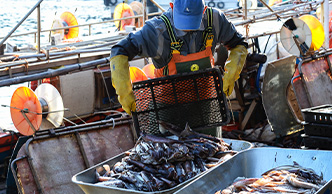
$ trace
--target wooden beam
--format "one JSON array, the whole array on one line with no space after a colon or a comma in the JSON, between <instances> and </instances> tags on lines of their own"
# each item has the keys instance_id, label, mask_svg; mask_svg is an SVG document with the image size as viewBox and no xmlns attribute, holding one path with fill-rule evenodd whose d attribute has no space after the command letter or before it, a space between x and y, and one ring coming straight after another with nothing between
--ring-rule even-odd
<instances>
[{"instance_id":1,"label":"wooden beam","mask_svg":"<svg viewBox=\"0 0 332 194\"><path fill-rule=\"evenodd\" d=\"M240 128L240 130L244 130L244 129L248 122L257 104L256 100L253 100L243 120L241 123Z\"/></svg>"}]
</instances>

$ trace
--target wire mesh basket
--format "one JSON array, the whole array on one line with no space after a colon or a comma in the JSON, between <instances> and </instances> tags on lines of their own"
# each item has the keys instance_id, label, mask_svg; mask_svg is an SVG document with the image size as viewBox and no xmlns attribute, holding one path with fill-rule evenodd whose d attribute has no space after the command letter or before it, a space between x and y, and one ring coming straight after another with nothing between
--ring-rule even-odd
<instances>
[{"instance_id":1,"label":"wire mesh basket","mask_svg":"<svg viewBox=\"0 0 332 194\"><path fill-rule=\"evenodd\" d=\"M136 101L136 112L133 113L133 118L136 131L142 131L151 134L161 134L159 127L158 121L163 121L174 124L183 129L187 122L193 130L201 130L210 128L216 126L221 126L227 124L230 119L230 114L228 109L225 95L222 89L222 77L219 69L211 68L210 69L153 79L147 80L148 81L137 82L133 84L133 89Z\"/></svg>"}]
</instances>

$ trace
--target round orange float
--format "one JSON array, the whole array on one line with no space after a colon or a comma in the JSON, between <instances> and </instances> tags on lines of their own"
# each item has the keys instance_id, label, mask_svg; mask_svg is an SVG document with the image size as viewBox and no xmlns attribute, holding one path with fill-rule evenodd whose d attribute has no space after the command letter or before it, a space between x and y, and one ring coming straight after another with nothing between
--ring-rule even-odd
<instances>
[{"instance_id":1,"label":"round orange float","mask_svg":"<svg viewBox=\"0 0 332 194\"><path fill-rule=\"evenodd\" d=\"M329 48L332 48L332 11L330 11L329 14ZM316 10L316 15L319 20L321 20L321 6L319 6Z\"/></svg>"},{"instance_id":2,"label":"round orange float","mask_svg":"<svg viewBox=\"0 0 332 194\"><path fill-rule=\"evenodd\" d=\"M271 0L267 1L270 2L268 4L269 6L273 6L274 5L282 2L282 0Z\"/></svg>"},{"instance_id":3,"label":"round orange float","mask_svg":"<svg viewBox=\"0 0 332 194\"><path fill-rule=\"evenodd\" d=\"M15 90L15 91L12 96L11 100L10 109L11 117L14 125L19 132L23 135L33 135L35 132L30 126L28 122L24 117L22 111L26 111L25 112L27 118L31 123L36 131L38 131L40 127L42 120L42 114L41 116L42 110L41 105L37 97L33 91L30 88L26 87L20 87Z\"/></svg>"},{"instance_id":4,"label":"round orange float","mask_svg":"<svg viewBox=\"0 0 332 194\"><path fill-rule=\"evenodd\" d=\"M130 76L132 83L140 81L143 81L148 79L146 75L140 68L136 67L130 67Z\"/></svg>"},{"instance_id":5,"label":"round orange float","mask_svg":"<svg viewBox=\"0 0 332 194\"><path fill-rule=\"evenodd\" d=\"M149 64L143 67L143 69L142 69L145 74L146 74L148 78L152 79L155 78L154 69L155 71L155 67L152 63L150 64Z\"/></svg>"},{"instance_id":6,"label":"round orange float","mask_svg":"<svg viewBox=\"0 0 332 194\"><path fill-rule=\"evenodd\" d=\"M52 26L52 29L57 28L67 27L70 26L74 26L78 25L78 23L76 18L71 12L65 11L67 12L63 12L59 18L54 19ZM72 28L62 30L58 30L52 31L52 34L60 34L61 39L64 39L62 40L77 38L79 33L79 28L77 27Z\"/></svg>"},{"instance_id":7,"label":"round orange float","mask_svg":"<svg viewBox=\"0 0 332 194\"><path fill-rule=\"evenodd\" d=\"M142 15L143 13L143 5L142 3L137 1L134 1L130 3L130 7L131 7L135 15ZM136 18L135 21L135 26L138 27L143 27L143 17L139 17L141 18Z\"/></svg>"},{"instance_id":8,"label":"round orange float","mask_svg":"<svg viewBox=\"0 0 332 194\"><path fill-rule=\"evenodd\" d=\"M114 12L113 18L116 20L116 19L120 19L122 18L135 16L135 15L132 9L128 4L124 3L120 3L115 7ZM130 18L132 19L128 19L119 21L114 21L115 24L118 29L122 31L123 30L125 30L125 26L135 26L135 20L134 18Z\"/></svg>"},{"instance_id":9,"label":"round orange float","mask_svg":"<svg viewBox=\"0 0 332 194\"><path fill-rule=\"evenodd\" d=\"M68 26L74 26L78 25L78 23L76 17L71 13L67 11L63 13L62 13L60 17L67 25ZM79 28L77 27L73 27L75 28L65 29L64 38L65 39L70 39L78 37L79 32Z\"/></svg>"},{"instance_id":10,"label":"round orange float","mask_svg":"<svg viewBox=\"0 0 332 194\"><path fill-rule=\"evenodd\" d=\"M304 15L298 18L300 19L306 23L310 29L310 30L312 34L312 40L310 48L310 50L314 50L315 51L319 49L323 44L325 37L323 25L320 22L315 16L311 15Z\"/></svg>"}]
</instances>

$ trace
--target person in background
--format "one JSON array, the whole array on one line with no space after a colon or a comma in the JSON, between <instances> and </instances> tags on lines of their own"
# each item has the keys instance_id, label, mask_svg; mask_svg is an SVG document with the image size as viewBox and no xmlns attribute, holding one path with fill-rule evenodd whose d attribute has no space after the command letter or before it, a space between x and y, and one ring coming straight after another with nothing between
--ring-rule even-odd
<instances>
[{"instance_id":1,"label":"person in background","mask_svg":"<svg viewBox=\"0 0 332 194\"><path fill-rule=\"evenodd\" d=\"M129 72L129 66L128 61L132 60L137 55L151 58L155 67L155 77L161 77L186 72L201 70L213 67L214 63L213 55L216 45L221 44L230 51L228 58L224 67L223 86L224 93L228 96L232 93L235 81L238 79L244 65L247 54L247 44L241 34L237 32L234 26L220 10L205 6L204 0L175 0L170 3L170 8L159 17L155 17L147 21L141 30L130 34L111 48L111 54L110 67L112 75L112 82L118 96L118 99L124 110L129 114L136 109L135 99L132 88Z\"/></svg>"}]
</instances>

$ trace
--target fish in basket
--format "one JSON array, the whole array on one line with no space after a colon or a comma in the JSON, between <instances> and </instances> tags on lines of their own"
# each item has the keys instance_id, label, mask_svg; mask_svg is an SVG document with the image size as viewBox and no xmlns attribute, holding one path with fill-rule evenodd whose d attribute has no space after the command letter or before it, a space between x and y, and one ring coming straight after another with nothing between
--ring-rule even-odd
<instances>
[{"instance_id":1,"label":"fish in basket","mask_svg":"<svg viewBox=\"0 0 332 194\"><path fill-rule=\"evenodd\" d=\"M314 150L291 149L285 148L263 147L250 149L240 152L230 159L205 173L179 190L174 194L204 194L227 193L304 193L327 194L331 194L332 188L332 172L331 167L332 151Z\"/></svg>"},{"instance_id":2,"label":"fish in basket","mask_svg":"<svg viewBox=\"0 0 332 194\"><path fill-rule=\"evenodd\" d=\"M184 185L218 165L231 158L239 152L253 146L248 142L237 140L225 140L211 136L192 131L189 126L177 136L163 137L147 134L142 134L133 149L132 149L118 157L108 160L74 176L72 180L76 183L87 193L106 193L112 191L112 193L140 193L144 192L153 193L173 193Z\"/></svg>"},{"instance_id":3,"label":"fish in basket","mask_svg":"<svg viewBox=\"0 0 332 194\"><path fill-rule=\"evenodd\" d=\"M262 174L262 178L240 178L231 185L226 188L226 189L218 191L214 194L234 194L242 192L255 193L293 193L315 193L327 183L323 180L323 176L316 174L312 169L304 168L294 161L294 165L284 165L273 168Z\"/></svg>"}]
</instances>

